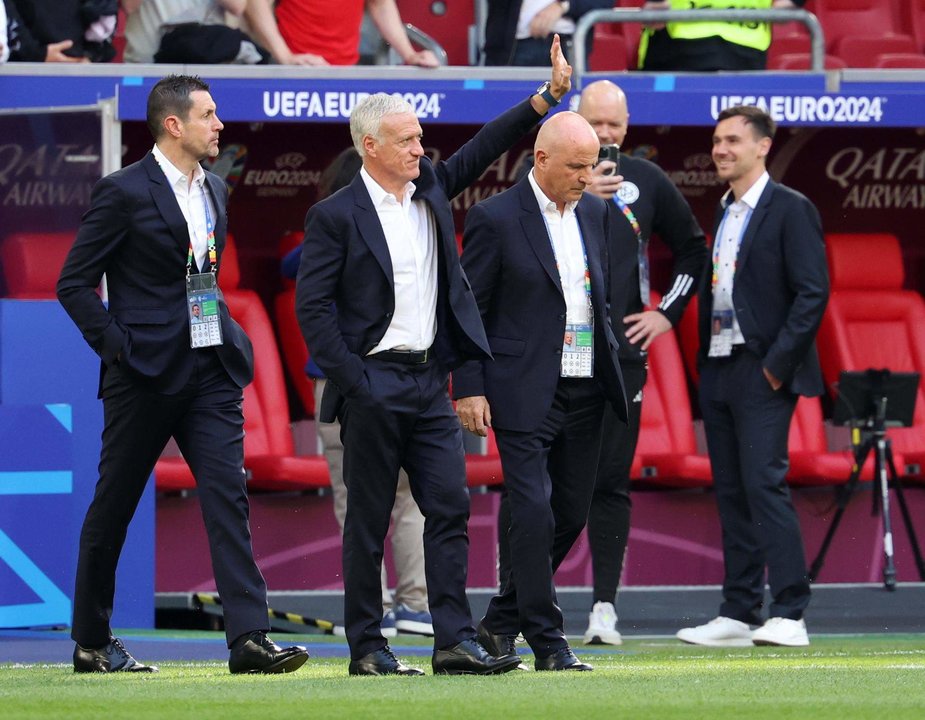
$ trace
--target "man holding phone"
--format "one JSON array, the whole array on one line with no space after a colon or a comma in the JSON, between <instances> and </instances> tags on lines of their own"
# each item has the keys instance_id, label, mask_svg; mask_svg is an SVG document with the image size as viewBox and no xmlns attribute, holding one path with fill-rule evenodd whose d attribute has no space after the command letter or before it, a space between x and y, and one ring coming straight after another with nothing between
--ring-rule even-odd
<instances>
[{"instance_id":1,"label":"man holding phone","mask_svg":"<svg viewBox=\"0 0 925 720\"><path fill-rule=\"evenodd\" d=\"M630 470L639 433L643 389L647 374L647 351L653 340L676 325L697 288L708 258L704 235L682 195L663 171L651 161L619 153L627 133L629 116L626 97L621 88L606 79L589 84L582 92L577 110L593 127L601 144L601 158L588 191L615 204L619 210L614 219L630 223L636 238L635 248L611 248L611 321L620 346L619 355L625 385L629 419L624 425L609 408L605 411L601 455L588 523L593 575L593 605L584 639L585 644L619 644L623 641L616 627L615 599L622 571L630 524ZM654 232L671 249L674 260L671 282L657 308L650 308L647 243Z\"/></svg>"}]
</instances>

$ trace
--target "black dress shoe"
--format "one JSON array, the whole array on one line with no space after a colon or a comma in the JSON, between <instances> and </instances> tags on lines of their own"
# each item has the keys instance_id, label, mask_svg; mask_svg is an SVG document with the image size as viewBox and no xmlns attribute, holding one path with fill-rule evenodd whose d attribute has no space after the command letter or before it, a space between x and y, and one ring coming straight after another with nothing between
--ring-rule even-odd
<instances>
[{"instance_id":1,"label":"black dress shoe","mask_svg":"<svg viewBox=\"0 0 925 720\"><path fill-rule=\"evenodd\" d=\"M416 676L425 675L422 670L405 665L396 657L388 645L371 653L359 659L350 661L348 671L350 675L370 675L374 676L385 675L397 675Z\"/></svg>"},{"instance_id":2,"label":"black dress shoe","mask_svg":"<svg viewBox=\"0 0 925 720\"><path fill-rule=\"evenodd\" d=\"M506 673L517 668L520 664L520 657L516 654L496 657L489 653L475 638L463 641L448 649L436 650L433 655L432 664L434 674L446 674L450 675L465 674L486 675Z\"/></svg>"},{"instance_id":3,"label":"black dress shoe","mask_svg":"<svg viewBox=\"0 0 925 720\"><path fill-rule=\"evenodd\" d=\"M485 627L483 623L479 623L477 630L477 641L492 655L498 657L517 654L515 642L517 635L494 634Z\"/></svg>"},{"instance_id":4,"label":"black dress shoe","mask_svg":"<svg viewBox=\"0 0 925 720\"><path fill-rule=\"evenodd\" d=\"M275 674L295 671L305 663L309 655L304 647L296 646L282 648L270 640L263 631L254 631L236 639L232 645L229 660L229 669L232 674L253 673Z\"/></svg>"},{"instance_id":5,"label":"black dress shoe","mask_svg":"<svg viewBox=\"0 0 925 720\"><path fill-rule=\"evenodd\" d=\"M74 671L79 673L102 672L158 672L157 667L141 664L132 657L125 648L120 639L111 637L109 643L100 649L88 649L76 644L73 656Z\"/></svg>"},{"instance_id":6,"label":"black dress shoe","mask_svg":"<svg viewBox=\"0 0 925 720\"><path fill-rule=\"evenodd\" d=\"M569 647L565 647L548 656L535 658L535 669L538 671L591 671L594 669L592 665L582 662L577 658Z\"/></svg>"}]
</instances>

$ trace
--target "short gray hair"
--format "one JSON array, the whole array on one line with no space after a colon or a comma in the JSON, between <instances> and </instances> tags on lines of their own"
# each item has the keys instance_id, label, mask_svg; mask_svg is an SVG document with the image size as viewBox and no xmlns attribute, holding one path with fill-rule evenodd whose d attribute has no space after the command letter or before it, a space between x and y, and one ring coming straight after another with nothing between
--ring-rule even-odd
<instances>
[{"instance_id":1,"label":"short gray hair","mask_svg":"<svg viewBox=\"0 0 925 720\"><path fill-rule=\"evenodd\" d=\"M350 131L354 146L360 156L364 157L363 139L367 134L381 142L380 130L382 118L388 115L403 114L415 114L414 108L399 95L392 95L380 92L371 95L365 98L353 108L350 117Z\"/></svg>"}]
</instances>

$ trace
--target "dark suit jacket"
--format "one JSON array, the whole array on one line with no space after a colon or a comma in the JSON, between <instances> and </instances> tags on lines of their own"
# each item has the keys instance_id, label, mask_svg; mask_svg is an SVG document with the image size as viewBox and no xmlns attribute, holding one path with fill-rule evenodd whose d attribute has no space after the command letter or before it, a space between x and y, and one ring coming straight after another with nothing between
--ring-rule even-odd
<instances>
[{"instance_id":1,"label":"dark suit jacket","mask_svg":"<svg viewBox=\"0 0 925 720\"><path fill-rule=\"evenodd\" d=\"M102 357L101 380L107 366L116 362L134 378L161 393L177 393L187 382L194 366L194 351L190 345L185 277L189 236L188 227L172 190L151 152L142 159L100 180L95 186L90 203L56 285L58 298L93 350ZM223 344L215 350L233 381L242 388L253 379L253 353L251 343L239 325L232 318L220 294ZM219 271L227 232L227 188L219 177L206 171L206 183L216 210L215 231ZM105 272L107 279L108 309L95 291Z\"/></svg>"},{"instance_id":2,"label":"dark suit jacket","mask_svg":"<svg viewBox=\"0 0 925 720\"><path fill-rule=\"evenodd\" d=\"M814 340L828 300L829 285L821 221L817 210L805 196L785 186L769 181L757 204L744 234L738 254L733 289L733 300L737 318L748 348L762 359L762 364L793 393L808 396L819 396L825 391ZM710 342L712 303L711 273L706 271L701 287L699 305L700 363L706 360ZM715 238L723 213L720 206L714 225L713 233Z\"/></svg>"},{"instance_id":3,"label":"dark suit jacket","mask_svg":"<svg viewBox=\"0 0 925 720\"><path fill-rule=\"evenodd\" d=\"M369 393L363 357L381 340L390 324L395 305L393 275L389 251L379 219L362 179L359 175L348 186L313 206L307 214L305 236L297 283L297 315L309 351L329 380L319 415L320 421L332 422L343 398ZM489 355L488 345L469 283L459 265L450 200L473 182L498 157L534 127L540 117L526 100L484 126L475 136L447 160L434 164L426 157L421 160L414 199L426 201L435 219L438 266L437 334L434 345L436 357L449 370L467 359Z\"/></svg>"},{"instance_id":4,"label":"dark suit jacket","mask_svg":"<svg viewBox=\"0 0 925 720\"><path fill-rule=\"evenodd\" d=\"M493 426L506 430L529 432L535 430L549 413L560 376L561 356L567 309L549 235L529 179L525 177L511 188L474 206L467 215L462 263L471 281L494 359L469 362L452 373L454 398L485 395L490 403ZM626 419L626 408L616 340L609 320L608 233L617 225L610 220L610 204L586 192L575 208L590 269L595 338L594 372L621 418Z\"/></svg>"}]
</instances>

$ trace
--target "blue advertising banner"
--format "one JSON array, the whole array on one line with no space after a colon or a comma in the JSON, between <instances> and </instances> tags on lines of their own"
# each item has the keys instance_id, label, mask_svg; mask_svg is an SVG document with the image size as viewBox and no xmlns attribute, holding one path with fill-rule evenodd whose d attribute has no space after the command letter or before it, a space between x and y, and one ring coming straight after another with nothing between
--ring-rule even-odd
<instances>
[{"instance_id":1,"label":"blue advertising banner","mask_svg":"<svg viewBox=\"0 0 925 720\"><path fill-rule=\"evenodd\" d=\"M622 86L634 99L633 122L637 125L712 125L719 110L731 104L756 104L766 108L781 125L919 127L922 123L922 109L925 104L925 82L892 82L890 73L883 73L884 82L871 82L872 71L857 82L840 78L831 90L825 74L795 73L673 75L636 73L584 77L582 83L608 77ZM207 66L198 69L210 83L223 120L250 122L345 122L353 106L369 93L384 91L405 96L422 120L431 123L470 124L483 123L532 93L539 83L535 80L494 79L490 69L470 68L465 78L436 71L423 77L399 72L386 77L343 76L294 78L242 72L230 78L225 68L211 77ZM0 73L0 109L88 104L117 96L120 120L144 120L147 94L159 76L114 75L100 77L10 74L5 68ZM576 80L573 98L581 88Z\"/></svg>"}]
</instances>

